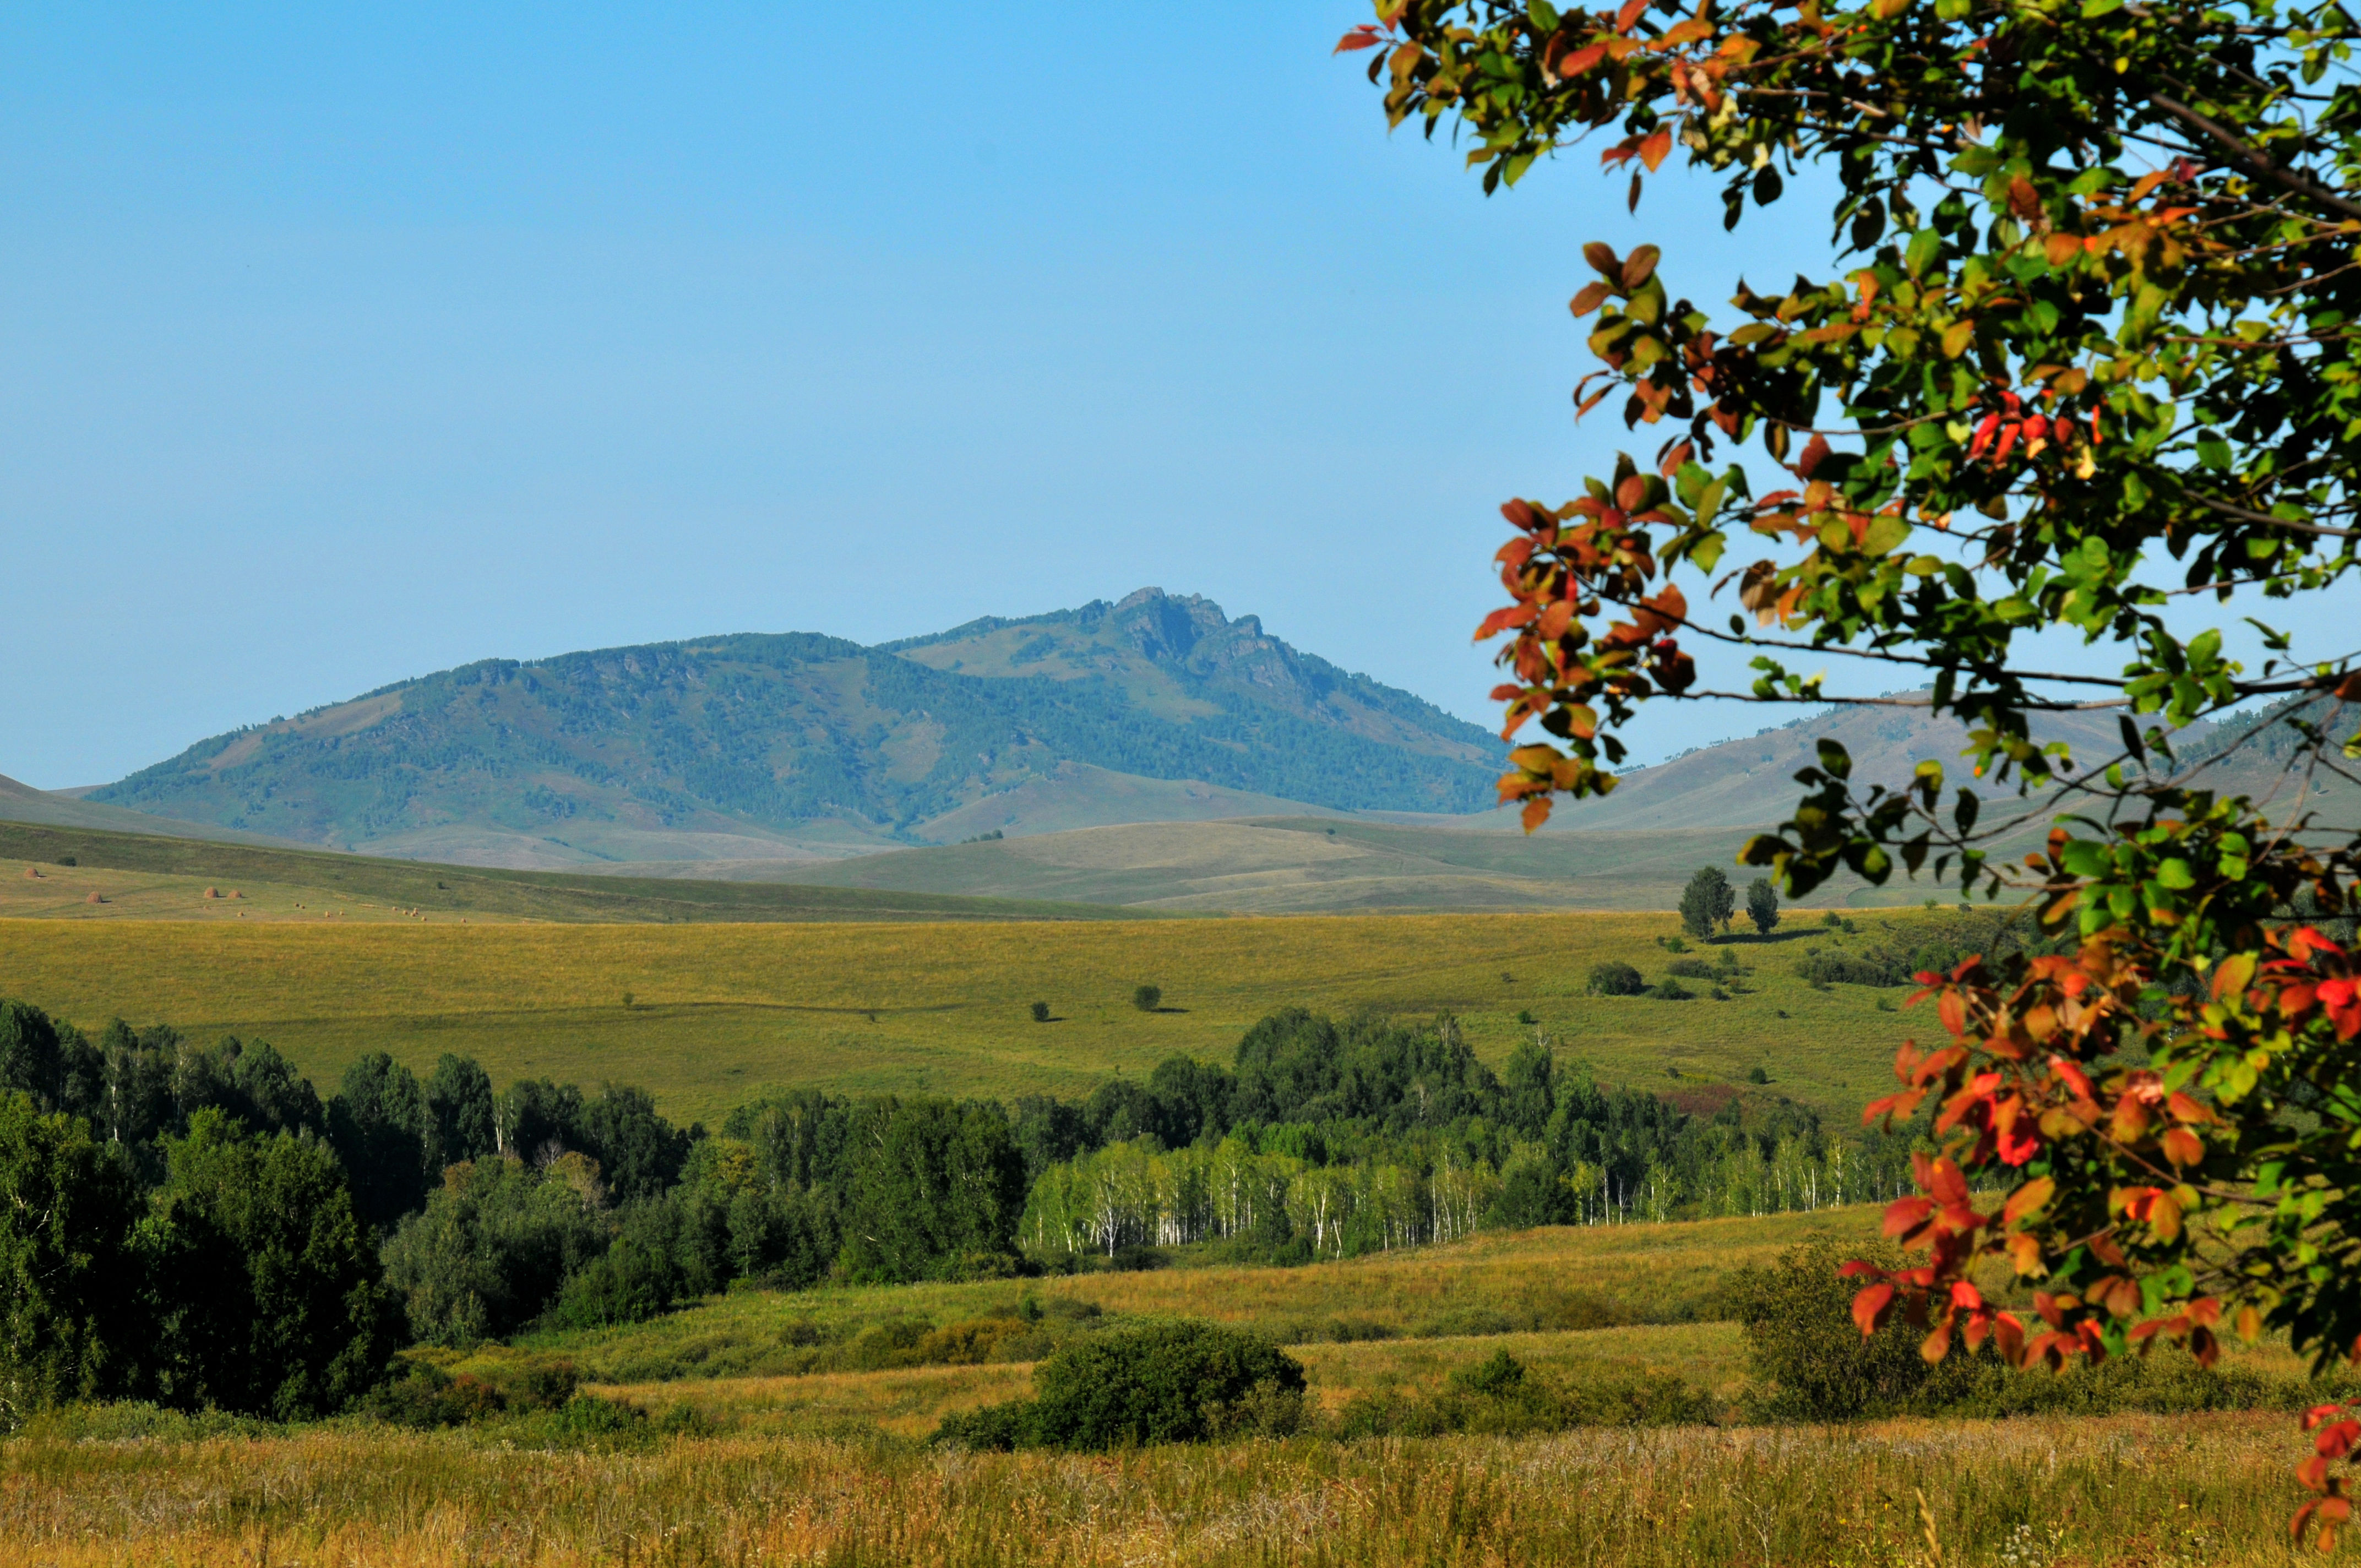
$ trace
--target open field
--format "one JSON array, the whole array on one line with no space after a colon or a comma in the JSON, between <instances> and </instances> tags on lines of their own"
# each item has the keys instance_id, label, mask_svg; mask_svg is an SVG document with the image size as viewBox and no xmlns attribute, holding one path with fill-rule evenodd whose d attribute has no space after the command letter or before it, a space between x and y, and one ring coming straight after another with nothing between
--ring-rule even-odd
<instances>
[{"instance_id":1,"label":"open field","mask_svg":"<svg viewBox=\"0 0 2361 1568\"><path fill-rule=\"evenodd\" d=\"M1429 1397L1444 1389L1452 1372L1468 1369L1502 1349L1542 1377L1576 1381L1605 1375L1675 1374L1730 1404L1746 1381L1744 1343L1737 1324L1718 1321L1564 1332L1297 1345L1289 1352L1305 1366L1312 1409L1331 1417L1355 1396L1380 1392ZM989 1363L981 1365L926 1365L894 1370L592 1384L590 1391L655 1411L686 1407L720 1430L739 1434L854 1436L876 1432L923 1442L950 1412L1032 1395L1034 1363Z\"/></svg>"},{"instance_id":2,"label":"open field","mask_svg":"<svg viewBox=\"0 0 2361 1568\"><path fill-rule=\"evenodd\" d=\"M1589 1431L1548 1437L1269 1442L1158 1449L1108 1456L934 1454L893 1442L723 1436L555 1453L451 1435L320 1428L286 1436L82 1440L37 1428L0 1444L0 1556L30 1568L247 1563L281 1567L651 1564L1275 1565L1577 1564L1588 1568L1780 1563L1915 1564L1931 1561L1920 1495L1944 1564L2204 1563L2231 1568L2318 1560L2290 1548L2284 1523L2301 1496L2289 1473L2300 1447L2284 1414L1881 1423L1838 1429Z\"/></svg>"},{"instance_id":3,"label":"open field","mask_svg":"<svg viewBox=\"0 0 2361 1568\"><path fill-rule=\"evenodd\" d=\"M1892 1051L1913 1020L1880 1011L1903 993L1848 985L1815 992L1793 972L1797 956L1831 936L1798 920L1765 940L1737 938L1748 991L1727 1001L1587 997L1592 965L1623 958L1656 980L1670 960L1654 941L1677 927L1669 915L1466 915L1163 921L624 925L271 923L212 913L188 921L0 920L0 991L93 1028L114 1016L269 1040L324 1085L358 1054L381 1047L423 1071L445 1050L474 1056L498 1082L539 1076L642 1084L675 1118L712 1118L764 1089L784 1086L1011 1096L1028 1091L1084 1092L1114 1071L1143 1072L1177 1050L1227 1061L1245 1028L1279 1006L1458 1017L1478 1055L1496 1063L1538 1026L1609 1080L1677 1089L1674 1078L1727 1083L1765 1066L1775 1090L1844 1118L1888 1082ZM1137 984L1161 985L1166 1009L1147 1014L1129 1005ZM1902 915L1863 914L1861 942ZM1027 1007L1047 1000L1057 1021L1036 1025Z\"/></svg>"},{"instance_id":4,"label":"open field","mask_svg":"<svg viewBox=\"0 0 2361 1568\"><path fill-rule=\"evenodd\" d=\"M1294 1267L1217 1266L1095 1274L1042 1279L728 1294L631 1327L533 1336L522 1344L571 1357L588 1376L629 1385L712 1376L763 1376L794 1364L787 1331L800 1323L837 1337L895 1317L917 1316L939 1324L1013 1313L1028 1294L1046 1307L1076 1302L1112 1315L1196 1318L1229 1323L1292 1345L1350 1337L1429 1337L1623 1324L1681 1323L1720 1317L1719 1287L1732 1270L1766 1264L1787 1247L1807 1241L1861 1245L1875 1238L1881 1211L1870 1204L1807 1213L1653 1225L1543 1228L1516 1233L1484 1233L1464 1243Z\"/></svg>"},{"instance_id":5,"label":"open field","mask_svg":"<svg viewBox=\"0 0 2361 1568\"><path fill-rule=\"evenodd\" d=\"M228 918L317 920L330 908L344 911L338 918L651 923L1104 918L1115 913L1100 907L869 890L477 869L360 856L0 820L0 918L217 920L224 912L202 899L208 885L245 893ZM110 902L92 906L91 892Z\"/></svg>"}]
</instances>

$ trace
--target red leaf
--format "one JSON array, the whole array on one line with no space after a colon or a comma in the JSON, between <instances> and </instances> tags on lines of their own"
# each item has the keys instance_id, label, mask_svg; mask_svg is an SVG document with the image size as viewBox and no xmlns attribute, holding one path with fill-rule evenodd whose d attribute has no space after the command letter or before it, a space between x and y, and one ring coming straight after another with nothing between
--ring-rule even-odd
<instances>
[{"instance_id":1,"label":"red leaf","mask_svg":"<svg viewBox=\"0 0 2361 1568\"><path fill-rule=\"evenodd\" d=\"M1794 471L1803 477L1808 479L1820 462L1829 455L1830 447L1824 436L1815 433L1806 444L1794 466Z\"/></svg>"},{"instance_id":2,"label":"red leaf","mask_svg":"<svg viewBox=\"0 0 2361 1568\"><path fill-rule=\"evenodd\" d=\"M1615 30L1619 33L1628 33L1646 9L1648 0L1628 0L1618 14L1615 23Z\"/></svg>"},{"instance_id":3,"label":"red leaf","mask_svg":"<svg viewBox=\"0 0 2361 1568\"><path fill-rule=\"evenodd\" d=\"M1854 1297L1851 1306L1851 1315L1866 1339L1872 1336L1894 1299L1894 1288L1890 1284L1877 1284L1864 1288Z\"/></svg>"},{"instance_id":4,"label":"red leaf","mask_svg":"<svg viewBox=\"0 0 2361 1568\"><path fill-rule=\"evenodd\" d=\"M1381 41L1373 25L1366 24L1345 34L1331 53L1339 53L1373 48Z\"/></svg>"},{"instance_id":5,"label":"red leaf","mask_svg":"<svg viewBox=\"0 0 2361 1568\"><path fill-rule=\"evenodd\" d=\"M1594 69L1605 59L1606 50L1603 44L1595 43L1589 46L1567 54L1561 59L1556 68L1557 73L1562 80L1577 76Z\"/></svg>"}]
</instances>

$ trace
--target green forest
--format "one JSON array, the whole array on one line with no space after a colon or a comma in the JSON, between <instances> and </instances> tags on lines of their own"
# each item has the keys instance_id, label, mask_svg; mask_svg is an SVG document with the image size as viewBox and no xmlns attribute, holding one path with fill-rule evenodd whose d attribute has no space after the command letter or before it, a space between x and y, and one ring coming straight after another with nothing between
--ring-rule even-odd
<instances>
[{"instance_id":1,"label":"green forest","mask_svg":"<svg viewBox=\"0 0 2361 1568\"><path fill-rule=\"evenodd\" d=\"M1481 1228L1780 1212L1891 1194L1906 1171L1906 1137L1838 1140L1808 1111L1766 1088L1694 1113L1644 1090L1604 1085L1536 1039L1496 1073L1477 1060L1450 1018L1422 1024L1283 1010L1248 1029L1227 1065L1174 1056L1144 1080L1115 1077L1084 1099L846 1098L807 1090L751 1100L716 1127L672 1125L643 1091L524 1080L498 1090L476 1062L448 1054L423 1079L381 1052L357 1060L325 1099L270 1045L231 1038L203 1046L167 1025L111 1025L95 1038L20 1003L0 1003L0 1171L12 1202L0 1220L8 1280L5 1396L17 1410L71 1399L127 1398L296 1419L334 1411L368 1394L402 1345L465 1346L532 1330L636 1322L734 1284L774 1289L1157 1266L1182 1248L1209 1260L1293 1264L1452 1239Z\"/></svg>"}]
</instances>

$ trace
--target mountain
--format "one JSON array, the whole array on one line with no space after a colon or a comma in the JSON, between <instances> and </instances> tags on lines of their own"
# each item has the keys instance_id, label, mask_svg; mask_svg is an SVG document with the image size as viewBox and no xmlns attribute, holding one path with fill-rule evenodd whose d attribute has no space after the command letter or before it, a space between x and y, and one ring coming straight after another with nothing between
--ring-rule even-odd
<instances>
[{"instance_id":1,"label":"mountain","mask_svg":"<svg viewBox=\"0 0 2361 1568\"><path fill-rule=\"evenodd\" d=\"M1139 821L1375 811L1457 816L1489 805L1503 748L1495 737L1419 699L1301 652L1205 599L1147 588L1120 601L1018 620L985 619L936 636L875 648L816 634L740 634L526 661L491 660L403 682L302 716L214 737L87 796L92 803L313 844L460 863L520 866L689 860L806 861L983 835Z\"/></svg>"}]
</instances>

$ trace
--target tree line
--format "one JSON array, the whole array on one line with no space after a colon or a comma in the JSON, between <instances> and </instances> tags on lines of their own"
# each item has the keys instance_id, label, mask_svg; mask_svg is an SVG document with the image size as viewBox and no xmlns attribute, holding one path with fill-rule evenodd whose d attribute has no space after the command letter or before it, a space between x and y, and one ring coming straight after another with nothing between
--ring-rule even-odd
<instances>
[{"instance_id":1,"label":"tree line","mask_svg":"<svg viewBox=\"0 0 2361 1568\"><path fill-rule=\"evenodd\" d=\"M0 1266L8 1278L0 1341L0 1416L67 1398L132 1398L299 1419L339 1409L380 1379L391 1353L408 1343L465 1345L535 1328L633 1322L735 1284L771 1288L1015 1276L1156 1245L1213 1244L1271 1261L1302 1261L1452 1239L1479 1228L1778 1211L1883 1193L1900 1177L1901 1146L1836 1145L1807 1109L1771 1098L1695 1117L1638 1090L1605 1087L1536 1040L1494 1074L1446 1018L1424 1025L1282 1010L1248 1029L1227 1066L1174 1056L1144 1080L1117 1076L1081 1101L1032 1095L1015 1102L784 1091L741 1105L716 1128L674 1126L642 1089L522 1080L497 1091L478 1063L446 1054L423 1079L380 1051L355 1059L326 1099L269 1045L112 1023L95 1039L23 1003L0 1002Z\"/></svg>"}]
</instances>

